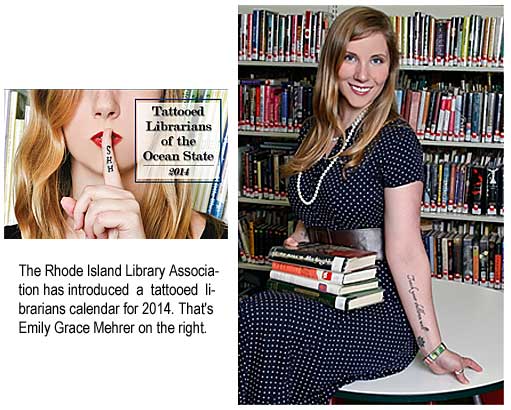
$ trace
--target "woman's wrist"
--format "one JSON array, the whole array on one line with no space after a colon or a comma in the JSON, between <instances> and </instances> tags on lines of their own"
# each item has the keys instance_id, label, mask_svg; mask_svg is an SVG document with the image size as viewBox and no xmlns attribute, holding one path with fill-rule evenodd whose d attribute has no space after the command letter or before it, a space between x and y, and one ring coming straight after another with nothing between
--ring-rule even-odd
<instances>
[{"instance_id":1,"label":"woman's wrist","mask_svg":"<svg viewBox=\"0 0 511 410\"><path fill-rule=\"evenodd\" d=\"M440 342L438 346L437 346L430 352L424 357L423 362L429 365L430 365L440 357L447 349L447 348L443 342Z\"/></svg>"}]
</instances>

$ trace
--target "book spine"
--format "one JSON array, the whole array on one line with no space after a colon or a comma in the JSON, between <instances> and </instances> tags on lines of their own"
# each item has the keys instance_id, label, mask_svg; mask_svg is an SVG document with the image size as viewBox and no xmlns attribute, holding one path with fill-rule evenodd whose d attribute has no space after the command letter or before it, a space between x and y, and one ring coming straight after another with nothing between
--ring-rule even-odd
<instances>
[{"instance_id":1,"label":"book spine","mask_svg":"<svg viewBox=\"0 0 511 410\"><path fill-rule=\"evenodd\" d=\"M325 282L312 279L302 276L290 274L273 270L271 270L270 274L270 278L292 284L305 287L311 289L318 290L318 291L335 295L340 295L342 288L342 286L329 282Z\"/></svg>"}]
</instances>

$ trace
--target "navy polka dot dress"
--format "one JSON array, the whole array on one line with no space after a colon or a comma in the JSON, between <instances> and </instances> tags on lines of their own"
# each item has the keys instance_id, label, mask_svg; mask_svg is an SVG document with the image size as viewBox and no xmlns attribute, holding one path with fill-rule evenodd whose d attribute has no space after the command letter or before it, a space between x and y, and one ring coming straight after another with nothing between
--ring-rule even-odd
<instances>
[{"instance_id":1,"label":"navy polka dot dress","mask_svg":"<svg viewBox=\"0 0 511 410\"><path fill-rule=\"evenodd\" d=\"M401 304L387 262L377 261L378 277L384 290L384 302L348 312L338 310L295 294L266 291L240 301L239 310L239 404L326 404L339 388L354 381L376 379L402 371L412 362L418 350L413 334ZM360 165L348 173L346 181L341 178L341 160L332 168L324 178L318 197L309 207L299 200L296 189L296 176L291 177L288 190L289 199L298 218L308 227L320 227L334 229L347 229L383 227L384 201L384 188L400 186L423 179L422 149L412 129L401 119L386 125L368 148ZM302 175L301 190L306 201L312 197L319 177L328 164L328 160L323 159ZM338 152L343 144L339 141L331 154ZM302 129L302 138L309 131L310 123Z\"/></svg>"}]
</instances>

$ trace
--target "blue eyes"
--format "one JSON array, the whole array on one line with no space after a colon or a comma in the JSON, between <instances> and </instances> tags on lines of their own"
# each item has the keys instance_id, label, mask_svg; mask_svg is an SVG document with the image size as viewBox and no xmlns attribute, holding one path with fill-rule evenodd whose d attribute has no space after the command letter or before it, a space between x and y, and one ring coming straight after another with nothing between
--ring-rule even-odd
<instances>
[{"instance_id":1,"label":"blue eyes","mask_svg":"<svg viewBox=\"0 0 511 410\"><path fill-rule=\"evenodd\" d=\"M375 57L371 58L370 62L376 65L383 64L384 62L384 60L380 57ZM357 59L357 57L351 54L346 54L344 58L344 61L349 62L355 62Z\"/></svg>"}]
</instances>

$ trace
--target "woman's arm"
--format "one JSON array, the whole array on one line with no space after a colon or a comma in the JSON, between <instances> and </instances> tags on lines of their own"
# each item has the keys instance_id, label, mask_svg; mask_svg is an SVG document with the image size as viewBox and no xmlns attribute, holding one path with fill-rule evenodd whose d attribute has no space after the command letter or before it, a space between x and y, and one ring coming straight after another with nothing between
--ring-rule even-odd
<instances>
[{"instance_id":1,"label":"woman's arm","mask_svg":"<svg viewBox=\"0 0 511 410\"><path fill-rule=\"evenodd\" d=\"M401 301L421 352L425 356L434 350L442 341L433 304L430 269L429 262L422 242L420 230L420 203L423 187L422 182L415 182L396 188L385 188L385 211L384 218L385 252ZM466 367L470 367L478 371L482 370L479 365L470 359L462 357L451 351L446 351L434 362L430 366L432 371L439 374L458 371ZM461 383L469 383L463 373L455 375Z\"/></svg>"}]
</instances>

